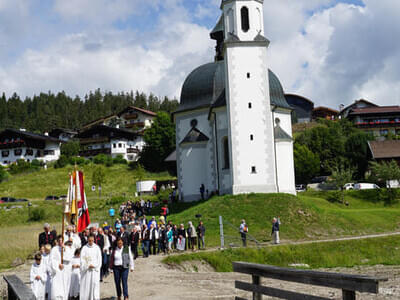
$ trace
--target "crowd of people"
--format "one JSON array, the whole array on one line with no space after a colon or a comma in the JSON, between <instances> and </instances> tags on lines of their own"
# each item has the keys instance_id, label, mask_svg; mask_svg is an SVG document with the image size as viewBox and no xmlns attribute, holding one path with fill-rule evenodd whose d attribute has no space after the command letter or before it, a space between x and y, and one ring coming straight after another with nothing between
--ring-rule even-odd
<instances>
[{"instance_id":1,"label":"crowd of people","mask_svg":"<svg viewBox=\"0 0 400 300\"><path fill-rule=\"evenodd\" d=\"M96 224L92 224L81 233L76 232L76 226L67 226L63 235L58 235L55 230L50 231L50 224L44 224L44 231L39 236L39 245L40 253L35 255L35 261L32 266L30 279L32 289L37 299L87 299L91 300L100 299L100 284L104 277L113 273L118 298L128 299L128 272L134 270L134 260L138 258L140 249L143 259L151 255L168 254L174 251L205 249L205 226L201 220L196 227L190 220L185 228L184 224L175 225L169 219L167 222L168 212L168 207L164 205L159 218L153 217L148 219L146 215L151 209L151 203L145 202L134 202L128 201L120 206L119 212L120 216L112 225L105 223L100 226Z\"/></svg>"}]
</instances>

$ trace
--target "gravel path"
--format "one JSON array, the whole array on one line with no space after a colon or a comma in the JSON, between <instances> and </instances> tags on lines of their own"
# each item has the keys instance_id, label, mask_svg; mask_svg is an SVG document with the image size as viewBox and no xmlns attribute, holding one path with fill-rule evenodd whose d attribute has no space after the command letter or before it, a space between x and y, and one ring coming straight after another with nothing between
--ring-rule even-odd
<instances>
[{"instance_id":1,"label":"gravel path","mask_svg":"<svg viewBox=\"0 0 400 300\"><path fill-rule=\"evenodd\" d=\"M160 255L144 259L139 257L135 262L135 271L129 274L129 289L130 299L172 300L177 299L197 299L232 299L236 296L251 298L250 293L240 292L234 289L234 280L251 281L251 276L233 273L218 273L205 263L197 262L186 263L181 267L171 267L161 263L164 256ZM363 294L357 299L400 299L400 266L377 266L369 267L357 267L349 269L341 268L325 270L329 272L339 272L384 277L388 277L389 281L382 283L380 287L380 295ZM341 299L341 291L337 290L264 279L263 284L274 287L322 296L332 299ZM108 276L101 285L101 299L111 299L116 296L113 276ZM399 232L382 234L315 241L295 242L287 242L283 244L303 244L315 242L323 242L349 240L387 236L400 235ZM0 275L15 274L28 284L29 278L30 262L16 268L2 273ZM6 297L6 287L4 280L0 280L0 298ZM262 299L273 299L266 297Z\"/></svg>"}]
</instances>

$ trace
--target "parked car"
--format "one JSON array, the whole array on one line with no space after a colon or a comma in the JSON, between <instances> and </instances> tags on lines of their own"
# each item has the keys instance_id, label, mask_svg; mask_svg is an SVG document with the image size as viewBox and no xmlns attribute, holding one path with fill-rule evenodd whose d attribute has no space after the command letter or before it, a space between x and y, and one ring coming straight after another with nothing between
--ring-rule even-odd
<instances>
[{"instance_id":1,"label":"parked car","mask_svg":"<svg viewBox=\"0 0 400 300\"><path fill-rule=\"evenodd\" d=\"M67 195L61 195L60 197L59 195L59 200L67 200Z\"/></svg>"},{"instance_id":2,"label":"parked car","mask_svg":"<svg viewBox=\"0 0 400 300\"><path fill-rule=\"evenodd\" d=\"M314 177L311 181L312 184L319 183L326 183L328 179L328 176L317 176L319 177Z\"/></svg>"},{"instance_id":3,"label":"parked car","mask_svg":"<svg viewBox=\"0 0 400 300\"><path fill-rule=\"evenodd\" d=\"M0 199L4 202L2 203L16 202L16 199L12 197L3 197Z\"/></svg>"},{"instance_id":4,"label":"parked car","mask_svg":"<svg viewBox=\"0 0 400 300\"><path fill-rule=\"evenodd\" d=\"M297 184L295 187L297 192L301 192L306 191L306 185L302 184Z\"/></svg>"},{"instance_id":5,"label":"parked car","mask_svg":"<svg viewBox=\"0 0 400 300\"><path fill-rule=\"evenodd\" d=\"M377 185L372 183L357 183L355 184L354 185L354 190L361 190L374 189L378 189L381 188Z\"/></svg>"},{"instance_id":6,"label":"parked car","mask_svg":"<svg viewBox=\"0 0 400 300\"><path fill-rule=\"evenodd\" d=\"M16 199L15 203L16 202L28 202L28 200L23 198L19 198L21 199Z\"/></svg>"},{"instance_id":7,"label":"parked car","mask_svg":"<svg viewBox=\"0 0 400 300\"><path fill-rule=\"evenodd\" d=\"M344 190L353 190L354 188L354 183L346 183L343 187Z\"/></svg>"},{"instance_id":8,"label":"parked car","mask_svg":"<svg viewBox=\"0 0 400 300\"><path fill-rule=\"evenodd\" d=\"M47 200L59 200L59 197L57 196L51 195L49 196L48 196L44 199Z\"/></svg>"}]
</instances>

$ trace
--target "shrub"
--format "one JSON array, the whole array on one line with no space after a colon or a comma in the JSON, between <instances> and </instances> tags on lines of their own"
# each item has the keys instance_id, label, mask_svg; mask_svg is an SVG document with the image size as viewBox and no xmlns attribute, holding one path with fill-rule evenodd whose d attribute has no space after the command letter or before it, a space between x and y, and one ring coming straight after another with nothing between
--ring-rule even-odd
<instances>
[{"instance_id":1,"label":"shrub","mask_svg":"<svg viewBox=\"0 0 400 300\"><path fill-rule=\"evenodd\" d=\"M31 166L31 167L37 169L41 167L42 165L42 164L39 160L35 159L33 161L32 159Z\"/></svg>"},{"instance_id":2,"label":"shrub","mask_svg":"<svg viewBox=\"0 0 400 300\"><path fill-rule=\"evenodd\" d=\"M29 221L33 221L35 222L44 220L46 217L46 213L44 208L37 207L32 209L31 208L29 219Z\"/></svg>"},{"instance_id":3,"label":"shrub","mask_svg":"<svg viewBox=\"0 0 400 300\"><path fill-rule=\"evenodd\" d=\"M0 165L0 183L8 178L9 175L8 174L4 168Z\"/></svg>"},{"instance_id":4,"label":"shrub","mask_svg":"<svg viewBox=\"0 0 400 300\"><path fill-rule=\"evenodd\" d=\"M93 158L93 162L96 164L100 164L107 165L107 162L108 164L110 160L111 162L111 166L112 164L112 158L110 156L103 154L99 154L97 155Z\"/></svg>"},{"instance_id":5,"label":"shrub","mask_svg":"<svg viewBox=\"0 0 400 300\"><path fill-rule=\"evenodd\" d=\"M59 159L57 161L54 166L54 168L62 168L68 165L69 161L67 157L64 155L60 155Z\"/></svg>"},{"instance_id":6,"label":"shrub","mask_svg":"<svg viewBox=\"0 0 400 300\"><path fill-rule=\"evenodd\" d=\"M75 141L70 141L66 143L63 143L61 146L61 154L66 156L69 157L75 156L79 155L80 146L79 142Z\"/></svg>"},{"instance_id":7,"label":"shrub","mask_svg":"<svg viewBox=\"0 0 400 300\"><path fill-rule=\"evenodd\" d=\"M112 198L107 200L106 203L107 206L114 205L122 204L126 199L124 197L118 196L120 197L112 197Z\"/></svg>"},{"instance_id":8,"label":"shrub","mask_svg":"<svg viewBox=\"0 0 400 300\"><path fill-rule=\"evenodd\" d=\"M116 164L127 164L127 160L126 160L122 157L124 156L120 154L118 155L113 159L113 163Z\"/></svg>"},{"instance_id":9,"label":"shrub","mask_svg":"<svg viewBox=\"0 0 400 300\"><path fill-rule=\"evenodd\" d=\"M11 164L9 168L10 172L10 173L15 174L22 173L27 171L31 169L31 164L23 159L18 159L16 163Z\"/></svg>"},{"instance_id":10,"label":"shrub","mask_svg":"<svg viewBox=\"0 0 400 300\"><path fill-rule=\"evenodd\" d=\"M89 160L86 159L82 157L72 157L69 159L69 163L72 165L76 165L74 164L81 165L85 165L89 163Z\"/></svg>"}]
</instances>

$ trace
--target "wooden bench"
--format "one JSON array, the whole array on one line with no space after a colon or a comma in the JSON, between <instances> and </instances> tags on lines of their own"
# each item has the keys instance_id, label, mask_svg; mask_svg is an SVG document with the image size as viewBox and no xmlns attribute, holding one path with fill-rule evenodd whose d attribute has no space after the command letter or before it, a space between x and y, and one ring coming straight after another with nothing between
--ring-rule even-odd
<instances>
[{"instance_id":1,"label":"wooden bench","mask_svg":"<svg viewBox=\"0 0 400 300\"><path fill-rule=\"evenodd\" d=\"M263 295L271 296L282 299L300 300L327 300L327 298L309 295L270 287L262 286L260 280L262 277L285 281L332 288L338 289L342 289L343 300L355 300L357 291L363 293L370 293L379 294L379 282L389 280L386 278L377 278L364 276L335 273L285 268L241 262L233 262L233 271L240 273L247 274L252 276L252 283L239 281L235 281L235 288L253 293L253 300L261 300ZM235 300L245 300L244 298L236 297Z\"/></svg>"},{"instance_id":2,"label":"wooden bench","mask_svg":"<svg viewBox=\"0 0 400 300\"><path fill-rule=\"evenodd\" d=\"M3 277L6 282L8 286L8 299L11 300L33 300L36 298L35 297L30 287L27 286L20 278L15 275L8 275Z\"/></svg>"}]
</instances>

